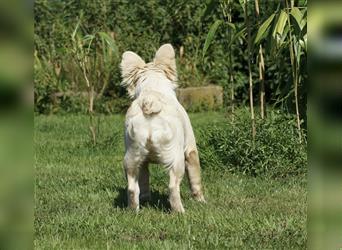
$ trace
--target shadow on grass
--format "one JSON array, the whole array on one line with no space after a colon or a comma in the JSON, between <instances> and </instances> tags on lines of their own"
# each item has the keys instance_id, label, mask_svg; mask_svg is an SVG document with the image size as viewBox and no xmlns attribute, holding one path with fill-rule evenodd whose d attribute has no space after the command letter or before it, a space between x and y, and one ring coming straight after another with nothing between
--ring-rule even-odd
<instances>
[{"instance_id":1,"label":"shadow on grass","mask_svg":"<svg viewBox=\"0 0 342 250\"><path fill-rule=\"evenodd\" d=\"M150 201L146 201L140 202L141 209L142 208L147 207L151 207L160 210L164 212L170 212L171 210L170 204L169 204L167 195L159 192L160 191L151 190L151 199ZM118 195L114 200L113 203L113 207L117 208L126 209L127 207L127 190L124 188L118 188L117 190L119 194Z\"/></svg>"}]
</instances>

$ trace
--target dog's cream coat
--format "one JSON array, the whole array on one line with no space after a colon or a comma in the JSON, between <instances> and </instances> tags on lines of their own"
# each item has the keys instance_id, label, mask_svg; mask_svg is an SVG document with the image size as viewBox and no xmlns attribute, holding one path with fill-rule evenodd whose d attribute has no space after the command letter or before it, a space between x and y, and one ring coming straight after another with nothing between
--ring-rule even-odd
<instances>
[{"instance_id":1,"label":"dog's cream coat","mask_svg":"<svg viewBox=\"0 0 342 250\"><path fill-rule=\"evenodd\" d=\"M175 57L175 53L171 44L165 44L157 51L153 62L146 64L136 53L128 51L123 54L121 65L123 83L133 101L126 115L125 132L125 141L126 151L124 159L124 163L128 184L128 204L131 208L139 209L139 199L150 199L148 163L162 163L169 171L170 178L169 189L169 199L172 209L179 212L185 212L180 197L180 184L185 171L187 172L193 196L200 201L204 201L201 184L200 167L195 138L188 115L177 99L175 92L177 77Z\"/></svg>"}]
</instances>

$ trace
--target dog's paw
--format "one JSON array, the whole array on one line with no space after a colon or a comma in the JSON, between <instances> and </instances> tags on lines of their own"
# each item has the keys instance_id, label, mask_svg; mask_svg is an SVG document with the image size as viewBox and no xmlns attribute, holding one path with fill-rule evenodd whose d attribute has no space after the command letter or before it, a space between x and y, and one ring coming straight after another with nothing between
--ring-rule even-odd
<instances>
[{"instance_id":1,"label":"dog's paw","mask_svg":"<svg viewBox=\"0 0 342 250\"><path fill-rule=\"evenodd\" d=\"M193 194L193 198L197 201L199 202L206 203L206 201L203 194L201 193L195 193L197 194Z\"/></svg>"},{"instance_id":2,"label":"dog's paw","mask_svg":"<svg viewBox=\"0 0 342 250\"><path fill-rule=\"evenodd\" d=\"M172 212L177 213L185 213L185 210L183 206L181 205L182 206L172 207Z\"/></svg>"}]
</instances>

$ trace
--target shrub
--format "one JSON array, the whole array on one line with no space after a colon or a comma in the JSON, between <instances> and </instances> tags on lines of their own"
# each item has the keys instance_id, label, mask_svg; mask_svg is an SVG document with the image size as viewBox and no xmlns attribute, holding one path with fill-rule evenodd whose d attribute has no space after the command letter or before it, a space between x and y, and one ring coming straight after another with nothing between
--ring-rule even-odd
<instances>
[{"instance_id":1,"label":"shrub","mask_svg":"<svg viewBox=\"0 0 342 250\"><path fill-rule=\"evenodd\" d=\"M234 122L228 120L224 122L220 122L212 126L201 128L197 137L200 154L200 159L203 167L218 168L226 169L232 172L256 176L262 175L274 178L283 178L291 176L298 176L305 175L307 171L307 165L306 144L299 144L294 116L286 116L275 111L270 112L269 116L264 120L257 120L257 132L254 146L251 137L251 129L250 120L247 112L240 111Z\"/></svg>"}]
</instances>

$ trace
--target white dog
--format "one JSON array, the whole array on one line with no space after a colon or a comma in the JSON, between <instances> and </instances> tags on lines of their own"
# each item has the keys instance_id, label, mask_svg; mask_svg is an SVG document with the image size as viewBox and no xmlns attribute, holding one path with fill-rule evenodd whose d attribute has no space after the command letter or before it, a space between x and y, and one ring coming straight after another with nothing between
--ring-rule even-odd
<instances>
[{"instance_id":1,"label":"white dog","mask_svg":"<svg viewBox=\"0 0 342 250\"><path fill-rule=\"evenodd\" d=\"M205 201L202 191L199 159L194 135L188 115L177 99L175 92L177 77L174 48L169 44L165 44L159 48L153 61L146 64L135 52L127 51L123 54L121 64L123 83L133 101L126 114L125 133L125 141L126 151L124 159L124 163L128 184L128 206L134 209L139 210L139 199L150 199L148 162L164 164L169 171L170 178L169 187L169 200L173 211L184 212L180 194L180 184L186 168L192 193L195 199L199 201Z\"/></svg>"}]
</instances>

